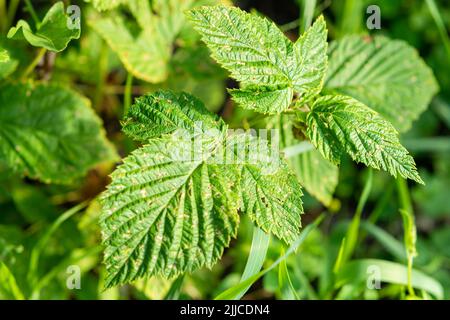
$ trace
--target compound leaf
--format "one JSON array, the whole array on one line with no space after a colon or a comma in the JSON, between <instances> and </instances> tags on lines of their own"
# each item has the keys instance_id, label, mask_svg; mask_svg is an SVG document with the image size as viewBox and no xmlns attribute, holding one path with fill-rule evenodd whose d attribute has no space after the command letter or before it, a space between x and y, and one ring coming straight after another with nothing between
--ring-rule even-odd
<instances>
[{"instance_id":1,"label":"compound leaf","mask_svg":"<svg viewBox=\"0 0 450 320\"><path fill-rule=\"evenodd\" d=\"M29 25L25 20L19 20L16 26L10 29L7 36L8 38L19 39L25 38L32 46L44 48L51 51L58 52L64 50L72 39L78 39L80 36L80 26L78 25L73 26L68 23L69 16L67 16L64 10L64 4L60 1L53 5L46 14L44 18L35 31Z\"/></svg>"},{"instance_id":2,"label":"compound leaf","mask_svg":"<svg viewBox=\"0 0 450 320\"><path fill-rule=\"evenodd\" d=\"M419 56L416 50L403 41L389 39L380 35L372 38L356 36L349 36L331 43L329 53L330 57L328 71L325 85L326 89L335 91L353 97L362 102L379 113L393 124L401 132L410 128L413 121L425 110L431 99L438 92L438 86L431 70Z\"/></svg>"},{"instance_id":3,"label":"compound leaf","mask_svg":"<svg viewBox=\"0 0 450 320\"><path fill-rule=\"evenodd\" d=\"M38 179L48 183L68 183L86 173L88 169L101 162L115 160L117 156L112 146L107 140L100 120L90 107L87 99L68 89L54 85L8 84L0 87L0 161L16 173Z\"/></svg>"},{"instance_id":4,"label":"compound leaf","mask_svg":"<svg viewBox=\"0 0 450 320\"><path fill-rule=\"evenodd\" d=\"M238 8L223 6L194 8L188 14L196 29L212 52L212 57L226 69L230 71L232 77L241 82L241 89L230 92L237 103L248 109L253 109L261 113L274 114L281 113L287 109L292 101L294 92L304 98L317 94L321 90L326 67L326 36L327 32L324 20L321 16L309 30L294 44L280 31L276 25L265 18L246 13Z\"/></svg>"},{"instance_id":5,"label":"compound leaf","mask_svg":"<svg viewBox=\"0 0 450 320\"><path fill-rule=\"evenodd\" d=\"M376 169L383 169L395 177L398 175L423 183L416 169L415 162L406 149L400 144L397 132L394 127L377 113L358 101L350 97L329 95L318 98L314 103L306 118L307 128L306 133L311 141L324 157L338 165L343 154L348 153L354 161L361 162Z\"/></svg>"},{"instance_id":6,"label":"compound leaf","mask_svg":"<svg viewBox=\"0 0 450 320\"><path fill-rule=\"evenodd\" d=\"M105 262L108 272L107 287L144 277L159 275L170 278L184 272L189 272L203 266L211 267L220 257L224 249L236 234L239 217L237 213L239 208L250 215L262 228L289 242L299 234L301 207L301 189L276 153L277 161L267 153L268 143L247 133L235 133L228 135L227 127L221 119L206 110L200 101L185 93L177 94L159 91L140 98L130 109L125 121L125 132L134 137L147 137L147 144L127 157L112 175L112 182L101 198L103 206L101 225L105 247ZM166 130L159 130L157 126L166 126ZM276 217L276 224L268 222ZM286 182L277 186L280 181Z\"/></svg>"}]
</instances>

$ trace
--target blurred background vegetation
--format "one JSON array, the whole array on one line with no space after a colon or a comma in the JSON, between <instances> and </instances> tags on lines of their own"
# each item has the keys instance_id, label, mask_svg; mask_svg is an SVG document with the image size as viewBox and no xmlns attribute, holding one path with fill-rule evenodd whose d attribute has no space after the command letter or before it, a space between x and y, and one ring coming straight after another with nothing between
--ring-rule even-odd
<instances>
[{"instance_id":1,"label":"blurred background vegetation","mask_svg":"<svg viewBox=\"0 0 450 320\"><path fill-rule=\"evenodd\" d=\"M406 265L406 255L403 240L403 224L399 209L410 204L415 216L418 237L417 242L418 255L414 261L414 268L438 282L445 292L441 298L450 299L450 44L447 31L450 27L450 8L448 0L316 0L314 16L324 13L328 25L330 41L351 34L380 34L405 41L416 48L434 72L440 86L440 93L407 133L402 135L402 142L412 152L426 186L399 183L383 172L372 172L349 161L343 163L340 170L339 181L331 206L327 209L307 193L304 198L305 206L304 227L325 212L325 220L310 233L299 249L253 284L244 298L251 299L395 299L410 296L405 285L383 282L380 290L367 289L365 269L349 262L355 259L365 262L375 259ZM0 259L10 268L24 297L47 299L161 299L165 298L204 299L213 298L239 281L251 249L253 226L244 216L237 240L233 241L220 262L211 270L204 269L172 281L155 278L103 291L104 268L101 263L100 235L97 220L101 208L95 198L105 187L115 164L109 163L91 170L87 176L67 186L49 185L16 177L0 166ZM209 57L208 52L192 31L187 31L175 42L168 79L158 85L129 77L119 58L88 22L109 14L96 12L90 3L71 1L82 8L82 36L61 53L47 55L37 69L36 78L70 86L90 99L95 110L103 120L109 138L115 145L122 158L137 146L121 133L119 122L129 102L127 91L134 97L161 88L187 91L201 98L210 110L217 112L233 125L242 127L255 117L234 107L226 92L226 88L237 86ZM297 38L302 27L304 0L244 0L233 2L245 10L258 12L275 21L292 40ZM368 191L368 198L361 212L361 226L352 255L341 266L352 276L338 285L335 275L342 240L349 230L364 188ZM8 48L18 65L18 70L25 68L36 53L36 48L10 43ZM381 30L366 30L366 7L372 3L381 7ZM66 286L68 265L79 265L81 269L81 290L69 290ZM279 242L272 238L264 266L270 266L287 249ZM16 2L18 6L14 20L31 18L22 1L6 1L7 6ZM417 296L426 298L437 297L426 293L427 280L419 277L416 284ZM53 1L31 1L37 13L42 17ZM398 270L389 265L380 265L382 273L398 276ZM0 290L0 299L9 297Z\"/></svg>"}]
</instances>

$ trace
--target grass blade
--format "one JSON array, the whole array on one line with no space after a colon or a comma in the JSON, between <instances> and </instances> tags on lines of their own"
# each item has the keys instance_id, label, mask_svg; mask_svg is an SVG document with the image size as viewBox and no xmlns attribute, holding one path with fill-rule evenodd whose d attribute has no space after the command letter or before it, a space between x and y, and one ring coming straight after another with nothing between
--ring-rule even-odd
<instances>
[{"instance_id":1,"label":"grass blade","mask_svg":"<svg viewBox=\"0 0 450 320\"><path fill-rule=\"evenodd\" d=\"M362 193L358 202L357 208L354 216L347 230L344 240L342 241L341 248L339 252L338 259L335 265L335 272L337 272L342 265L351 258L355 249L358 240L360 223L363 210L369 196L372 188L373 178L373 170L368 168L368 174Z\"/></svg>"},{"instance_id":2,"label":"grass blade","mask_svg":"<svg viewBox=\"0 0 450 320\"><path fill-rule=\"evenodd\" d=\"M241 283L246 280L250 278L256 274L260 271L263 265L269 245L270 241L270 235L266 233L259 228L255 226L253 229L253 237L250 251L246 265L243 273L241 279ZM234 299L239 299L247 292L251 285L244 288L236 295Z\"/></svg>"},{"instance_id":3,"label":"grass blade","mask_svg":"<svg viewBox=\"0 0 450 320\"><path fill-rule=\"evenodd\" d=\"M61 225L64 222L81 210L89 203L83 202L73 207L62 214L58 217L41 237L33 248L31 252L29 269L27 277L32 284L37 280L37 271L39 260L41 253L46 246L51 237L54 233Z\"/></svg>"},{"instance_id":4,"label":"grass blade","mask_svg":"<svg viewBox=\"0 0 450 320\"><path fill-rule=\"evenodd\" d=\"M371 235L391 254L396 258L402 262L406 262L406 253L404 245L387 232L373 224L368 222L362 222L361 226L367 233Z\"/></svg>"},{"instance_id":5,"label":"grass blade","mask_svg":"<svg viewBox=\"0 0 450 320\"><path fill-rule=\"evenodd\" d=\"M0 298L6 299L23 300L24 296L22 292L18 286L16 280L14 276L10 271L8 267L2 262L0 262Z\"/></svg>"},{"instance_id":6,"label":"grass blade","mask_svg":"<svg viewBox=\"0 0 450 320\"><path fill-rule=\"evenodd\" d=\"M444 45L447 53L448 58L450 61L450 40L447 33L443 20L439 12L439 10L434 0L425 0L431 15L438 29L439 34Z\"/></svg>"},{"instance_id":7,"label":"grass blade","mask_svg":"<svg viewBox=\"0 0 450 320\"><path fill-rule=\"evenodd\" d=\"M265 269L234 286L226 290L217 296L214 300L229 300L236 299L243 290L247 291L246 290L260 278L268 272L276 267L285 259L291 254L298 249L298 248L305 240L311 231L317 227L322 221L325 215L321 215L311 224L304 228L299 237L294 243L290 246L285 255L276 260L271 266Z\"/></svg>"},{"instance_id":8,"label":"grass blade","mask_svg":"<svg viewBox=\"0 0 450 320\"><path fill-rule=\"evenodd\" d=\"M184 275L181 275L173 282L169 290L164 299L167 300L178 300L181 292L182 287L184 280Z\"/></svg>"},{"instance_id":9,"label":"grass blade","mask_svg":"<svg viewBox=\"0 0 450 320\"><path fill-rule=\"evenodd\" d=\"M294 287L290 277L289 272L286 261L286 259L285 259L280 262L278 269L278 281L280 294L283 300L291 299L292 295L296 300L300 300L300 299ZM282 257L284 254L284 250L282 250L281 255Z\"/></svg>"},{"instance_id":10,"label":"grass blade","mask_svg":"<svg viewBox=\"0 0 450 320\"><path fill-rule=\"evenodd\" d=\"M311 25L312 21L314 17L314 12L316 5L317 0L301 0L300 3L302 11L302 14L300 26L300 34L301 34L307 30Z\"/></svg>"},{"instance_id":11,"label":"grass blade","mask_svg":"<svg viewBox=\"0 0 450 320\"><path fill-rule=\"evenodd\" d=\"M342 267L336 278L336 288L339 288L348 283L359 283L367 281L369 268L377 267L379 269L380 281L392 284L404 285L408 284L408 275L407 267L401 264L389 261L376 259L362 259L360 260L353 260ZM431 294L438 299L443 299L444 295L442 285L435 279L417 270L412 269L412 287L423 290Z\"/></svg>"}]
</instances>

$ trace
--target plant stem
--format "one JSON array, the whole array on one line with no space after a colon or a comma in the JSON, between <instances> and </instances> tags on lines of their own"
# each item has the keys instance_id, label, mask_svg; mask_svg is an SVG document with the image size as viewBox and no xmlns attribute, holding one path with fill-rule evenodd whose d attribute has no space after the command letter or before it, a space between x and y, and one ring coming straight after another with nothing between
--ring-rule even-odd
<instances>
[{"instance_id":1,"label":"plant stem","mask_svg":"<svg viewBox=\"0 0 450 320\"><path fill-rule=\"evenodd\" d=\"M6 28L5 30L7 31L13 23L20 0L11 0L8 8L8 12L7 19Z\"/></svg>"},{"instance_id":2,"label":"plant stem","mask_svg":"<svg viewBox=\"0 0 450 320\"><path fill-rule=\"evenodd\" d=\"M413 212L413 208L406 180L402 178L397 178L397 187L399 195L400 205L401 208L400 211L403 220L404 236L404 241L406 250L407 258L407 287L408 293L411 298L415 298L416 296L412 284L412 280L413 258L417 255L416 246L416 229Z\"/></svg>"},{"instance_id":3,"label":"plant stem","mask_svg":"<svg viewBox=\"0 0 450 320\"><path fill-rule=\"evenodd\" d=\"M413 208L409 193L409 191L406 180L402 178L397 178L396 180L399 199L400 203L400 207L404 210L411 213L413 212Z\"/></svg>"},{"instance_id":4,"label":"plant stem","mask_svg":"<svg viewBox=\"0 0 450 320\"><path fill-rule=\"evenodd\" d=\"M357 33L361 30L362 20L363 15L362 14L363 8L365 2L360 0L345 0L344 5L340 19L339 27L339 31L338 35L341 37L347 34Z\"/></svg>"},{"instance_id":5,"label":"plant stem","mask_svg":"<svg viewBox=\"0 0 450 320\"><path fill-rule=\"evenodd\" d=\"M132 96L132 92L133 76L131 73L128 73L127 76L124 94L124 115L126 115L131 105Z\"/></svg>"},{"instance_id":6,"label":"plant stem","mask_svg":"<svg viewBox=\"0 0 450 320\"><path fill-rule=\"evenodd\" d=\"M302 0L301 3L302 11L303 11L301 15L302 16L300 25L299 34L301 34L307 30L311 25L314 16L314 12L316 5L316 0Z\"/></svg>"},{"instance_id":7,"label":"plant stem","mask_svg":"<svg viewBox=\"0 0 450 320\"><path fill-rule=\"evenodd\" d=\"M102 41L101 45L99 61L98 70L97 86L94 98L94 106L96 109L100 109L105 86L105 81L108 63L108 48L105 43L106 42Z\"/></svg>"},{"instance_id":8,"label":"plant stem","mask_svg":"<svg viewBox=\"0 0 450 320\"><path fill-rule=\"evenodd\" d=\"M22 79L26 79L30 73L34 70L44 56L47 51L47 49L43 48L41 48L38 53L37 55L26 69L23 74L22 77Z\"/></svg>"},{"instance_id":9,"label":"plant stem","mask_svg":"<svg viewBox=\"0 0 450 320\"><path fill-rule=\"evenodd\" d=\"M27 9L35 23L37 29L40 25L40 21L36 13L30 0L25 0L25 2Z\"/></svg>"},{"instance_id":10,"label":"plant stem","mask_svg":"<svg viewBox=\"0 0 450 320\"><path fill-rule=\"evenodd\" d=\"M5 0L0 0L0 32L3 33L6 31L7 17L6 7L6 3Z\"/></svg>"},{"instance_id":11,"label":"plant stem","mask_svg":"<svg viewBox=\"0 0 450 320\"><path fill-rule=\"evenodd\" d=\"M300 25L300 19L296 19L283 25L279 26L280 30L284 32L292 30L296 28Z\"/></svg>"},{"instance_id":12,"label":"plant stem","mask_svg":"<svg viewBox=\"0 0 450 320\"><path fill-rule=\"evenodd\" d=\"M439 10L434 0L425 0L431 15L434 20L436 25L438 29L439 34L444 45L449 61L450 59L450 41L445 25L439 12Z\"/></svg>"}]
</instances>

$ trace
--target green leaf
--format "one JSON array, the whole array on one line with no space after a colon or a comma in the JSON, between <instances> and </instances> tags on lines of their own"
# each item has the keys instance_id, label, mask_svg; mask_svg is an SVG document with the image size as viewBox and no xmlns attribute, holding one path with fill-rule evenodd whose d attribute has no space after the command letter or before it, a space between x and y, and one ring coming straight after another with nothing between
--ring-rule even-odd
<instances>
[{"instance_id":1,"label":"green leaf","mask_svg":"<svg viewBox=\"0 0 450 320\"><path fill-rule=\"evenodd\" d=\"M230 89L228 90L234 101L239 105L247 109L258 111L258 112L268 114L276 114L289 108L293 97L293 89L287 86L278 87L249 85L241 89Z\"/></svg>"},{"instance_id":2,"label":"green leaf","mask_svg":"<svg viewBox=\"0 0 450 320\"><path fill-rule=\"evenodd\" d=\"M298 236L301 225L301 221L300 216L303 212L301 197L303 195L300 185L295 176L284 163L280 163L281 168L271 175L263 172L260 165L243 165L241 169L241 190L243 203L241 209L246 214L263 230L276 236L289 244L293 242Z\"/></svg>"},{"instance_id":3,"label":"green leaf","mask_svg":"<svg viewBox=\"0 0 450 320\"><path fill-rule=\"evenodd\" d=\"M112 146L107 140L100 120L89 106L89 101L76 93L66 88L54 85L8 84L0 87L0 161L16 173L48 183L69 183L74 179L82 176L92 167L102 162L115 160L117 156Z\"/></svg>"},{"instance_id":4,"label":"green leaf","mask_svg":"<svg viewBox=\"0 0 450 320\"><path fill-rule=\"evenodd\" d=\"M10 299L21 300L25 299L24 295L18 286L16 280L14 276L10 271L8 267L0 260L0 299Z\"/></svg>"},{"instance_id":5,"label":"green leaf","mask_svg":"<svg viewBox=\"0 0 450 320\"><path fill-rule=\"evenodd\" d=\"M401 264L383 260L373 259L363 259L359 260L354 260L344 265L336 277L336 287L340 287L347 283L355 283L369 281L368 277L380 276L380 281L394 284L407 285L408 281L407 276L407 267ZM443 290L442 286L439 282L420 271L416 270L412 270L412 286L415 288L424 290L434 295L438 299L443 299ZM368 270L379 270L379 272L372 274Z\"/></svg>"},{"instance_id":6,"label":"green leaf","mask_svg":"<svg viewBox=\"0 0 450 320\"><path fill-rule=\"evenodd\" d=\"M137 23L127 20L125 15L114 13L101 18L89 21L90 26L103 38L118 56L128 71L138 78L151 83L160 83L167 79L171 68L170 64L175 43L186 25L184 11L196 5L199 0L182 1L184 0L155 1L139 0L123 1Z\"/></svg>"},{"instance_id":7,"label":"green leaf","mask_svg":"<svg viewBox=\"0 0 450 320\"><path fill-rule=\"evenodd\" d=\"M393 124L401 132L408 130L412 124L426 108L438 90L438 86L431 70L420 57L415 49L402 41L392 40L385 37L377 36L372 38L356 36L349 36L330 44L329 55L329 66L325 84L326 90L331 90L354 97L379 113Z\"/></svg>"},{"instance_id":8,"label":"green leaf","mask_svg":"<svg viewBox=\"0 0 450 320\"><path fill-rule=\"evenodd\" d=\"M287 163L281 158L277 148L278 144L270 145L268 141L248 134L238 133L228 136L226 150L234 150L240 175L241 211L249 216L263 230L274 235L290 244L297 238L301 225L300 216L303 212L301 197L303 195L300 185L295 176L288 167Z\"/></svg>"},{"instance_id":9,"label":"green leaf","mask_svg":"<svg viewBox=\"0 0 450 320\"><path fill-rule=\"evenodd\" d=\"M318 98L314 103L306 118L307 126L306 134L314 145L322 154L326 158L338 165L344 153L349 154L354 161L361 162L370 167L387 171L395 177L399 176L423 183L416 169L415 162L406 149L400 144L397 132L394 127L377 113L358 101L350 97L329 95Z\"/></svg>"},{"instance_id":10,"label":"green leaf","mask_svg":"<svg viewBox=\"0 0 450 320\"><path fill-rule=\"evenodd\" d=\"M207 111L200 101L185 93L156 92L140 99L131 107L126 122L126 132L134 137L141 135L147 137L147 144L132 153L112 175L112 183L102 197L103 212L101 220L105 249L105 262L108 270L107 287L144 277L159 275L169 278L204 266L211 267L220 257L232 238L236 235L239 218L237 211L241 203L244 207L240 209L248 213L265 229L284 239L290 239L295 230L299 233L301 206L300 187L293 182L274 190L269 188L279 179L289 176L278 156L277 161L270 157L263 158L259 152L250 152L261 145L267 152L268 143L243 132L227 135L227 128L223 121ZM255 192L261 195L261 190L271 192L263 202L248 193ZM267 217L275 217L278 223L273 226L267 224ZM158 131L157 126L167 126L166 130ZM292 212L279 211L293 208ZM279 226L284 226L286 230L281 230Z\"/></svg>"},{"instance_id":11,"label":"green leaf","mask_svg":"<svg viewBox=\"0 0 450 320\"><path fill-rule=\"evenodd\" d=\"M150 23L146 30L143 30L135 35L127 28L125 20L120 16L113 16L89 21L90 26L105 40L114 52L116 52L122 62L128 71L136 77L148 82L162 82L167 78L168 72L168 62L170 58L170 42L164 39L156 27L154 23Z\"/></svg>"},{"instance_id":12,"label":"green leaf","mask_svg":"<svg viewBox=\"0 0 450 320\"><path fill-rule=\"evenodd\" d=\"M338 183L339 173L338 167L327 160L315 149L308 151L300 154L290 160L297 168L296 172L300 182L312 196L316 198L326 206L330 206L333 198L333 195Z\"/></svg>"},{"instance_id":13,"label":"green leaf","mask_svg":"<svg viewBox=\"0 0 450 320\"><path fill-rule=\"evenodd\" d=\"M111 10L117 7L122 4L129 2L129 0L85 0L85 1L92 2L94 8L100 11L104 11Z\"/></svg>"},{"instance_id":14,"label":"green leaf","mask_svg":"<svg viewBox=\"0 0 450 320\"><path fill-rule=\"evenodd\" d=\"M15 71L18 65L19 64L17 60L11 57L7 50L3 49L0 49L0 80L8 76Z\"/></svg>"},{"instance_id":15,"label":"green leaf","mask_svg":"<svg viewBox=\"0 0 450 320\"><path fill-rule=\"evenodd\" d=\"M51 7L38 27L34 31L25 20L19 20L16 26L11 28L8 33L7 38L20 39L25 38L32 46L45 48L51 51L58 52L64 50L72 39L79 39L81 30L79 25L72 29L68 22L70 18L65 12L64 7L64 3L60 1L55 4ZM23 33L19 33L21 29Z\"/></svg>"},{"instance_id":16,"label":"green leaf","mask_svg":"<svg viewBox=\"0 0 450 320\"><path fill-rule=\"evenodd\" d=\"M241 82L241 88L229 91L236 102L245 108L268 114L277 114L289 108L295 92L303 101L320 92L325 74L327 57L326 53L327 45L326 39L327 33L324 17L319 18L309 30L294 44L280 31L274 23L264 18L246 13L238 8L222 6L195 8L187 14L212 52L212 57L226 69L230 71L233 78Z\"/></svg>"},{"instance_id":17,"label":"green leaf","mask_svg":"<svg viewBox=\"0 0 450 320\"><path fill-rule=\"evenodd\" d=\"M298 140L302 137L296 137L296 133L300 130L294 127L293 120L287 115L281 115L273 118L269 123L269 127L280 130L281 139L280 144L288 158L288 162L298 178L300 183L310 194L316 198L326 206L330 206L333 196L333 194L338 183L339 170L338 167L327 160L309 143L310 148L306 148L298 152L290 153L297 147L309 142Z\"/></svg>"},{"instance_id":18,"label":"green leaf","mask_svg":"<svg viewBox=\"0 0 450 320\"><path fill-rule=\"evenodd\" d=\"M235 183L227 177L224 168L207 162L211 155L199 160L184 160L174 158L182 145L189 145L189 141L175 135L150 140L148 144L132 153L112 175L112 181L102 199L104 211L101 220L105 250L105 262L108 272L106 283L107 287L136 279L144 276L161 275L168 278L176 276L184 272L189 272L203 266L211 267L221 256L224 249L236 234L239 218L237 214L237 195L230 190L236 189ZM220 144L220 136L212 140L212 144Z\"/></svg>"},{"instance_id":19,"label":"green leaf","mask_svg":"<svg viewBox=\"0 0 450 320\"><path fill-rule=\"evenodd\" d=\"M328 58L326 53L328 48L326 23L324 17L320 16L310 28L298 39L294 45L296 66L292 75L294 91L303 97L300 101L304 101L320 93L322 89L327 68Z\"/></svg>"},{"instance_id":20,"label":"green leaf","mask_svg":"<svg viewBox=\"0 0 450 320\"><path fill-rule=\"evenodd\" d=\"M9 61L9 59L10 59L7 51L0 47L0 63L4 63Z\"/></svg>"},{"instance_id":21,"label":"green leaf","mask_svg":"<svg viewBox=\"0 0 450 320\"><path fill-rule=\"evenodd\" d=\"M176 94L170 91L158 91L150 95L146 95L136 99L134 106L128 112L122 124L124 132L135 140L142 141L146 141L152 138L158 137L164 134L171 133L178 129L184 129L193 134L197 127L215 128L219 122L219 117L206 110L201 101L191 95L184 93Z\"/></svg>"}]
</instances>

